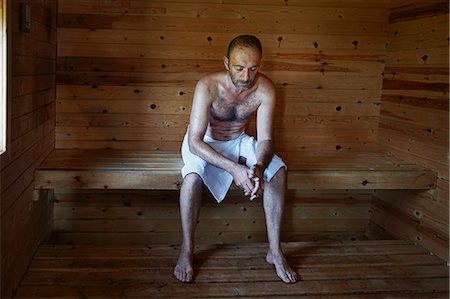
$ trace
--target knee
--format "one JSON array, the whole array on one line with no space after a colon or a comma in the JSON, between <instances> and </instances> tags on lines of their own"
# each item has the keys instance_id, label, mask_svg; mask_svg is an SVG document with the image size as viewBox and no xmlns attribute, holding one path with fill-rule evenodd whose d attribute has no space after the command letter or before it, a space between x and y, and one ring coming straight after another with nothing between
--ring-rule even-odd
<instances>
[{"instance_id":1,"label":"knee","mask_svg":"<svg viewBox=\"0 0 450 299\"><path fill-rule=\"evenodd\" d=\"M286 179L286 172L287 172L285 168L286 167L281 167L276 173L274 177L275 178L281 181L285 181Z\"/></svg>"},{"instance_id":2,"label":"knee","mask_svg":"<svg viewBox=\"0 0 450 299\"><path fill-rule=\"evenodd\" d=\"M202 179L198 174L194 173L189 173L184 177L182 185L185 187L195 188L202 187L203 183Z\"/></svg>"},{"instance_id":3,"label":"knee","mask_svg":"<svg viewBox=\"0 0 450 299\"><path fill-rule=\"evenodd\" d=\"M285 168L283 167L281 167L275 174L272 178L270 182L270 185L279 186L284 186L286 183L287 172Z\"/></svg>"}]
</instances>

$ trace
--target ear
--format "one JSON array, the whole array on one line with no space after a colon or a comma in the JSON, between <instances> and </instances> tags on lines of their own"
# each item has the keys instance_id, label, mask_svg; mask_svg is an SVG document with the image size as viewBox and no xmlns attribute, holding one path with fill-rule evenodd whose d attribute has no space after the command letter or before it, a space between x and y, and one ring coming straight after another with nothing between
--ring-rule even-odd
<instances>
[{"instance_id":1,"label":"ear","mask_svg":"<svg viewBox=\"0 0 450 299\"><path fill-rule=\"evenodd\" d=\"M223 59L224 65L227 71L229 70L229 60L227 56L224 56Z\"/></svg>"}]
</instances>

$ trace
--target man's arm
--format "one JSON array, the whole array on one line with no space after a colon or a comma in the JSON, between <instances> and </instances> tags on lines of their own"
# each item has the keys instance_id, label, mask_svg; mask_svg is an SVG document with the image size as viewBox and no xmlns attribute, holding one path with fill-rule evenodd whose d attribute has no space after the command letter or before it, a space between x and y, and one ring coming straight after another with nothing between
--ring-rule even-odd
<instances>
[{"instance_id":1,"label":"man's arm","mask_svg":"<svg viewBox=\"0 0 450 299\"><path fill-rule=\"evenodd\" d=\"M250 170L244 166L232 161L216 151L203 141L208 125L210 111L212 102L210 92L207 84L204 79L198 82L195 89L193 102L190 119L189 130L189 137L188 141L190 151L207 162L228 172L232 175L237 186L243 189L247 195L253 191L254 186L249 174Z\"/></svg>"},{"instance_id":2,"label":"man's arm","mask_svg":"<svg viewBox=\"0 0 450 299\"><path fill-rule=\"evenodd\" d=\"M257 111L256 127L257 131L257 139L258 143L257 152L257 165L261 167L264 170L270 162L272 158L274 153L273 136L273 125L275 110L275 104L276 98L275 91L275 87L271 81L267 77L267 84L265 84L261 99L261 104Z\"/></svg>"},{"instance_id":3,"label":"man's arm","mask_svg":"<svg viewBox=\"0 0 450 299\"><path fill-rule=\"evenodd\" d=\"M273 123L275 108L275 102L276 98L275 93L275 88L272 82L266 77L266 83L262 92L261 103L257 111L256 125L258 146L256 151L257 163L251 167L251 173L257 180L256 188L253 191L251 195L251 199L258 197L263 181L263 174L265 169L272 159L274 153L273 136Z\"/></svg>"}]
</instances>

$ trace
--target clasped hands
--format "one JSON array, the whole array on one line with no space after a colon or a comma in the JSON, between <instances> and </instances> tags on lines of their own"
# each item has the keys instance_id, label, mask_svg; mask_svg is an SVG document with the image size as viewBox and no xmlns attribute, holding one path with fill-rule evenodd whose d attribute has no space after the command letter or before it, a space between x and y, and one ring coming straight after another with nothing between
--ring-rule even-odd
<instances>
[{"instance_id":1,"label":"clasped hands","mask_svg":"<svg viewBox=\"0 0 450 299\"><path fill-rule=\"evenodd\" d=\"M235 170L232 173L235 183L238 187L244 191L244 196L250 196L250 200L256 199L260 196L263 185L263 171L262 167L258 165L254 165L249 168L244 165L237 165Z\"/></svg>"}]
</instances>

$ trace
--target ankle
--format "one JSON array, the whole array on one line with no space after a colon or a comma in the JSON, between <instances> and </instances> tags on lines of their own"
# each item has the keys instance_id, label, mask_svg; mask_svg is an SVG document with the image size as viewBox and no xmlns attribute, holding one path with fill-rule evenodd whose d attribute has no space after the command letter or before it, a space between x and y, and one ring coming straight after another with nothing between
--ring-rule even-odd
<instances>
[{"instance_id":1,"label":"ankle","mask_svg":"<svg viewBox=\"0 0 450 299\"><path fill-rule=\"evenodd\" d=\"M282 252L281 245L279 244L275 244L273 245L269 245L269 253L274 254L282 254Z\"/></svg>"},{"instance_id":2,"label":"ankle","mask_svg":"<svg viewBox=\"0 0 450 299\"><path fill-rule=\"evenodd\" d=\"M192 255L194 251L194 245L186 244L183 243L180 248L180 251L183 253Z\"/></svg>"}]
</instances>

